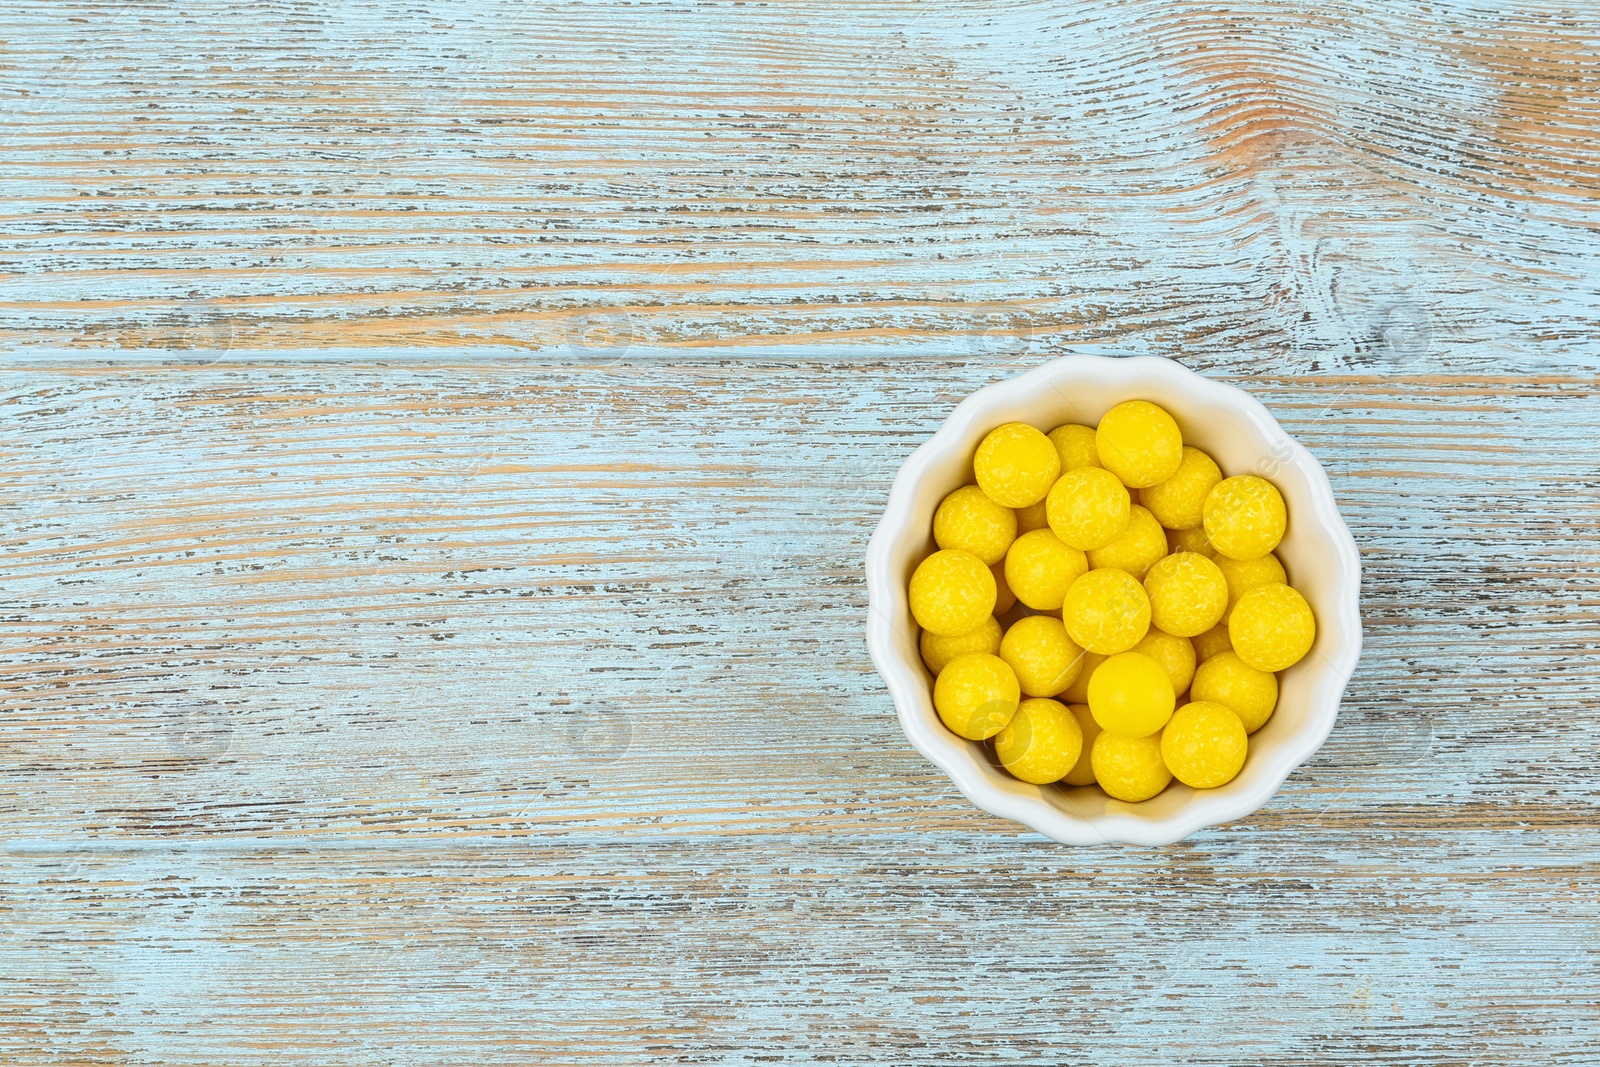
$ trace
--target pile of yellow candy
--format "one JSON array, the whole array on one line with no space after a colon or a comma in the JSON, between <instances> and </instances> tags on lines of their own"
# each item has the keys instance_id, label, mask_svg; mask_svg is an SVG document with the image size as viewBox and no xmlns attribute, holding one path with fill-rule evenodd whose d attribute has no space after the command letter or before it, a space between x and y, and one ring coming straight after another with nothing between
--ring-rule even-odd
<instances>
[{"instance_id":1,"label":"pile of yellow candy","mask_svg":"<svg viewBox=\"0 0 1600 1067\"><path fill-rule=\"evenodd\" d=\"M920 654L935 678L932 702L944 725L963 738L992 742L998 761L1015 777L1034 784L1098 785L1114 799L1137 803L1159 794L1174 777L1194 788L1215 788L1235 778L1248 756L1249 736L1268 722L1278 699L1278 673L1302 659L1316 636L1312 611L1273 553L1288 527L1286 506L1276 486L1252 474L1224 478L1217 464L1198 448L1186 446L1172 415L1153 403L1134 399L1112 408L1095 428L1066 424L1047 433L1019 422L1002 425L985 436L974 456L975 483L948 494L933 517L934 552L917 567L909 583L910 610L921 629Z\"/></svg>"}]
</instances>

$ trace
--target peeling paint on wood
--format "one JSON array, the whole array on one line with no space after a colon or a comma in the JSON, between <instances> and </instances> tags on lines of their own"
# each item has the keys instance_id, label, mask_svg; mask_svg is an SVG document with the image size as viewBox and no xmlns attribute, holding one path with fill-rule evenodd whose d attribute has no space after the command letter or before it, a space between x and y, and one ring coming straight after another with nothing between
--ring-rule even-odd
<instances>
[{"instance_id":1,"label":"peeling paint on wood","mask_svg":"<svg viewBox=\"0 0 1600 1067\"><path fill-rule=\"evenodd\" d=\"M1594 213L1600 22L1563 5L1012 4L267 4L220 12L146 4L19 5L0 32L0 344L0 1059L9 1064L1017 1063L1586 1064L1600 1042L1596 798L1600 558ZM862 646L864 546L898 464L972 390L1081 342L1170 355L1252 391L1323 461L1364 557L1367 648L1332 739L1260 813L1165 849L1063 849L975 810L904 742Z\"/></svg>"}]
</instances>

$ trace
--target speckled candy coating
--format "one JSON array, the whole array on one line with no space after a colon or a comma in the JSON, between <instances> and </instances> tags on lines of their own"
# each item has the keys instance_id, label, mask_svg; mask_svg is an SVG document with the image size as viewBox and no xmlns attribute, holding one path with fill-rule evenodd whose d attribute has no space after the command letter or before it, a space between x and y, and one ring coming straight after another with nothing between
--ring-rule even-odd
<instances>
[{"instance_id":1,"label":"speckled candy coating","mask_svg":"<svg viewBox=\"0 0 1600 1067\"><path fill-rule=\"evenodd\" d=\"M1197 667L1197 655L1192 641L1188 638L1172 635L1152 626L1144 638L1130 650L1148 656L1162 665L1171 680L1174 692L1181 695L1189 688Z\"/></svg>"},{"instance_id":2,"label":"speckled candy coating","mask_svg":"<svg viewBox=\"0 0 1600 1067\"><path fill-rule=\"evenodd\" d=\"M1036 611L1051 611L1059 609L1071 584L1088 569L1085 555L1081 551L1062 544L1049 529L1031 531L1019 537L1006 556L1005 574L1008 585L1019 601Z\"/></svg>"},{"instance_id":3,"label":"speckled candy coating","mask_svg":"<svg viewBox=\"0 0 1600 1067\"><path fill-rule=\"evenodd\" d=\"M1112 655L1129 650L1147 634L1151 619L1150 600L1141 584L1125 571L1113 568L1103 568L1089 571L1075 580L1068 589L1062 605L1062 615L1068 634L1084 649L1104 655Z\"/></svg>"},{"instance_id":4,"label":"speckled candy coating","mask_svg":"<svg viewBox=\"0 0 1600 1067\"><path fill-rule=\"evenodd\" d=\"M1253 475L1241 475L1224 479L1213 488L1205 500L1203 526L1207 538L1220 554L1239 560L1252 560L1271 552L1278 546L1287 529L1287 509L1281 494L1269 481Z\"/></svg>"},{"instance_id":5,"label":"speckled candy coating","mask_svg":"<svg viewBox=\"0 0 1600 1067\"><path fill-rule=\"evenodd\" d=\"M1248 742L1244 728L1236 714L1221 704L1210 702L1195 702L1178 709L1162 732L1160 745L1163 762L1172 775L1185 784L1198 789L1216 788L1232 780L1243 766L1248 752Z\"/></svg>"},{"instance_id":6,"label":"speckled candy coating","mask_svg":"<svg viewBox=\"0 0 1600 1067\"><path fill-rule=\"evenodd\" d=\"M1130 488L1153 486L1173 476L1181 465L1183 444L1180 430L1171 415L1159 406L1144 400L1133 400L1116 405L1101 418L1096 431L1096 447L1101 464Z\"/></svg>"},{"instance_id":7,"label":"speckled candy coating","mask_svg":"<svg viewBox=\"0 0 1600 1067\"><path fill-rule=\"evenodd\" d=\"M1013 509L1017 519L1017 531L1019 535L1033 530L1047 528L1048 522L1046 500L1041 500L1025 507Z\"/></svg>"},{"instance_id":8,"label":"speckled candy coating","mask_svg":"<svg viewBox=\"0 0 1600 1067\"><path fill-rule=\"evenodd\" d=\"M943 636L924 630L919 637L919 649L924 663L932 674L938 675L950 661L962 654L973 653L997 654L1002 637L1002 629L997 619L991 616L977 628L964 634L948 636Z\"/></svg>"},{"instance_id":9,"label":"speckled candy coating","mask_svg":"<svg viewBox=\"0 0 1600 1067\"><path fill-rule=\"evenodd\" d=\"M984 740L999 732L1016 712L1021 697L1019 684L1011 668L996 656L982 653L970 653L956 657L939 674L934 684L933 701L935 710L944 725L958 735L969 740Z\"/></svg>"},{"instance_id":10,"label":"speckled candy coating","mask_svg":"<svg viewBox=\"0 0 1600 1067\"><path fill-rule=\"evenodd\" d=\"M1170 552L1186 551L1197 553L1213 559L1218 553L1206 537L1202 526L1186 530L1168 530L1167 535Z\"/></svg>"},{"instance_id":11,"label":"speckled candy coating","mask_svg":"<svg viewBox=\"0 0 1600 1067\"><path fill-rule=\"evenodd\" d=\"M1225 623L1244 594L1262 585L1287 582L1286 572L1276 555L1270 553L1253 560L1241 561L1219 554L1213 559L1223 574L1228 586L1228 602L1224 617Z\"/></svg>"},{"instance_id":12,"label":"speckled candy coating","mask_svg":"<svg viewBox=\"0 0 1600 1067\"><path fill-rule=\"evenodd\" d=\"M1026 507L1043 499L1060 474L1060 461L1055 447L1044 433L1036 428L1022 423L1007 423L990 432L979 445L974 456L974 469L977 482L984 493L997 503L1010 508Z\"/></svg>"},{"instance_id":13,"label":"speckled candy coating","mask_svg":"<svg viewBox=\"0 0 1600 1067\"><path fill-rule=\"evenodd\" d=\"M990 566L1002 561L1017 532L1017 519L1015 511L994 502L977 485L968 485L956 490L944 498L935 513L933 525L934 540L940 549L959 549L971 553Z\"/></svg>"},{"instance_id":14,"label":"speckled candy coating","mask_svg":"<svg viewBox=\"0 0 1600 1067\"><path fill-rule=\"evenodd\" d=\"M998 654L1013 670L1019 682L1022 694L1029 697L1053 697L1065 690L1078 676L1082 668L1082 650L1067 634L1062 622L1052 616L1039 615L1021 618L1006 631L1000 643Z\"/></svg>"},{"instance_id":15,"label":"speckled candy coating","mask_svg":"<svg viewBox=\"0 0 1600 1067\"><path fill-rule=\"evenodd\" d=\"M1163 527L1174 530L1185 530L1201 527L1203 519L1203 505L1211 490L1222 478L1220 469L1213 459L1200 449L1184 445L1179 469L1167 480L1139 490L1140 502L1149 509Z\"/></svg>"},{"instance_id":16,"label":"speckled candy coating","mask_svg":"<svg viewBox=\"0 0 1600 1067\"><path fill-rule=\"evenodd\" d=\"M1255 732L1269 720L1276 706L1278 695L1278 684L1276 675L1250 667L1233 651L1224 651L1208 659L1197 668L1192 685L1191 697L1195 700L1219 703L1229 708L1240 718L1247 734Z\"/></svg>"},{"instance_id":17,"label":"speckled candy coating","mask_svg":"<svg viewBox=\"0 0 1600 1067\"><path fill-rule=\"evenodd\" d=\"M1203 633L1191 638L1196 653L1197 661L1202 663L1220 653L1231 649L1231 640L1225 623L1220 623Z\"/></svg>"},{"instance_id":18,"label":"speckled candy coating","mask_svg":"<svg viewBox=\"0 0 1600 1067\"><path fill-rule=\"evenodd\" d=\"M1144 578L1150 566L1168 553L1166 532L1146 508L1135 504L1130 511L1124 531L1109 543L1088 553L1089 566L1093 568L1112 567L1124 570L1140 581Z\"/></svg>"},{"instance_id":19,"label":"speckled candy coating","mask_svg":"<svg viewBox=\"0 0 1600 1067\"><path fill-rule=\"evenodd\" d=\"M1301 594L1282 583L1262 586L1241 597L1228 623L1233 649L1246 664L1262 671L1275 672L1287 669L1305 656L1315 641L1315 620L1309 605Z\"/></svg>"},{"instance_id":20,"label":"speckled candy coating","mask_svg":"<svg viewBox=\"0 0 1600 1067\"><path fill-rule=\"evenodd\" d=\"M1209 630L1221 620L1227 605L1227 583L1216 563L1197 553L1175 553L1160 560L1149 569L1144 584L1151 603L1153 625L1176 636L1192 637Z\"/></svg>"},{"instance_id":21,"label":"speckled candy coating","mask_svg":"<svg viewBox=\"0 0 1600 1067\"><path fill-rule=\"evenodd\" d=\"M1047 499L1047 515L1050 528L1063 543L1087 551L1107 545L1124 532L1128 525L1132 505L1129 491L1111 472L1097 467L1080 467L1063 474L1050 489Z\"/></svg>"},{"instance_id":22,"label":"speckled candy coating","mask_svg":"<svg viewBox=\"0 0 1600 1067\"><path fill-rule=\"evenodd\" d=\"M1062 473L1084 466L1095 467L1101 466L1096 445L1096 432L1094 428L1079 424L1065 424L1050 431L1047 435L1057 449Z\"/></svg>"},{"instance_id":23,"label":"speckled candy coating","mask_svg":"<svg viewBox=\"0 0 1600 1067\"><path fill-rule=\"evenodd\" d=\"M1094 741L1091 756L1091 765L1097 782L1106 793L1115 799L1135 803L1149 799L1164 790L1173 777L1163 761L1159 734L1142 737L1128 737L1102 732Z\"/></svg>"},{"instance_id":24,"label":"speckled candy coating","mask_svg":"<svg viewBox=\"0 0 1600 1067\"><path fill-rule=\"evenodd\" d=\"M974 630L993 614L997 593L994 575L979 558L961 550L940 550L927 557L915 570L910 581L908 593L910 611L920 627L942 636L954 636Z\"/></svg>"},{"instance_id":25,"label":"speckled candy coating","mask_svg":"<svg viewBox=\"0 0 1600 1067\"><path fill-rule=\"evenodd\" d=\"M1078 763L1083 747L1083 733L1078 721L1066 706L1048 698L1032 698L1022 701L1010 722L994 737L995 753L1007 771L1020 780L1034 784L1046 784L1058 781Z\"/></svg>"}]
</instances>

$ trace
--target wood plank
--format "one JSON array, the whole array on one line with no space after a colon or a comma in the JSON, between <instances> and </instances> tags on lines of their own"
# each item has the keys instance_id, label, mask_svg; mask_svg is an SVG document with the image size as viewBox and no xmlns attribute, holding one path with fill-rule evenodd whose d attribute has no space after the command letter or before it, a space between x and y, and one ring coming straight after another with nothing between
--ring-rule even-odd
<instances>
[{"instance_id":1,"label":"wood plank","mask_svg":"<svg viewBox=\"0 0 1600 1067\"><path fill-rule=\"evenodd\" d=\"M2 779L12 976L3 995L8 1059L41 1047L90 1062L317 1063L376 1055L448 1063L464 1039L478 1062L797 1057L824 1045L860 1062L1076 1054L1088 1040L1122 1063L1169 1057L1212 1063L1243 1023L1250 1054L1285 1062L1581 1062L1592 1037L1594 898L1594 542L1585 531L1593 377L1244 379L1325 462L1364 553L1369 646L1333 739L1262 813L1166 850L1062 850L975 811L906 745L861 646L861 554L895 466L961 396L1008 368L899 359L877 363L696 363L594 368L531 365L26 368L5 375L9 555Z\"/></svg>"},{"instance_id":2,"label":"wood plank","mask_svg":"<svg viewBox=\"0 0 1600 1067\"><path fill-rule=\"evenodd\" d=\"M0 34L0 950L0 1059L9 1064L988 1062L1587 1065L1600 1038L1594 763L1600 753L1594 428L1600 283L1594 249L1600 22L1569 5L1165 3L399 4L384 0L194 10L113 0L23 1ZM1331 740L1261 813L1165 849L1064 849L975 811L903 741L862 645L862 554L896 466L966 393L1066 349L1168 354L1254 392L1324 461L1364 557L1367 649Z\"/></svg>"},{"instance_id":3,"label":"wood plank","mask_svg":"<svg viewBox=\"0 0 1600 1067\"><path fill-rule=\"evenodd\" d=\"M1592 365L1597 307L1592 209L1600 168L1589 132L1600 114L1600 25L1559 4L1390 10L1345 3L1301 14L1257 0L1076 6L983 3L475 5L467 8L348 2L312 10L275 1L206 15L204 34L181 12L109 0L69 6L22 3L5 50L7 137L0 177L0 342L143 348L500 344L581 356L592 347L810 342L1049 346L1106 339L1138 351L1188 350L1287 368L1382 357L1393 339L1443 369Z\"/></svg>"}]
</instances>

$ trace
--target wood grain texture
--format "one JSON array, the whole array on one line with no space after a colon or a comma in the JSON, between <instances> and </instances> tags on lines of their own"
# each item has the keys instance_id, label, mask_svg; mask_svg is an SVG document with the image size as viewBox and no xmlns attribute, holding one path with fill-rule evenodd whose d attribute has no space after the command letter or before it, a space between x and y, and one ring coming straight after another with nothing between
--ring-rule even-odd
<instances>
[{"instance_id":1,"label":"wood grain texture","mask_svg":"<svg viewBox=\"0 0 1600 1067\"><path fill-rule=\"evenodd\" d=\"M1148 2L1085 4L255 4L231 9L28 2L9 9L0 47L0 343L0 1060L7 1064L1053 1063L1590 1065L1600 1038L1600 793L1600 573L1595 228L1600 20L1579 7ZM1366 652L1330 742L1261 813L1164 849L1064 849L976 811L905 743L864 651L862 555L896 467L967 393L1080 342L1169 355L1253 392L1323 461L1363 555Z\"/></svg>"},{"instance_id":2,"label":"wood grain texture","mask_svg":"<svg viewBox=\"0 0 1600 1067\"><path fill-rule=\"evenodd\" d=\"M6 32L0 341L106 347L291 347L502 344L551 353L597 344L758 346L801 341L1050 345L1108 339L1145 351L1266 349L1306 367L1321 353L1366 351L1386 334L1427 332L1458 368L1591 361L1596 312L1593 205L1600 183L1592 137L1600 107L1600 21L1579 7L1154 2L1075 4L402 4L348 1L314 5L262 2L228 12L143 3L19 4Z\"/></svg>"}]
</instances>

